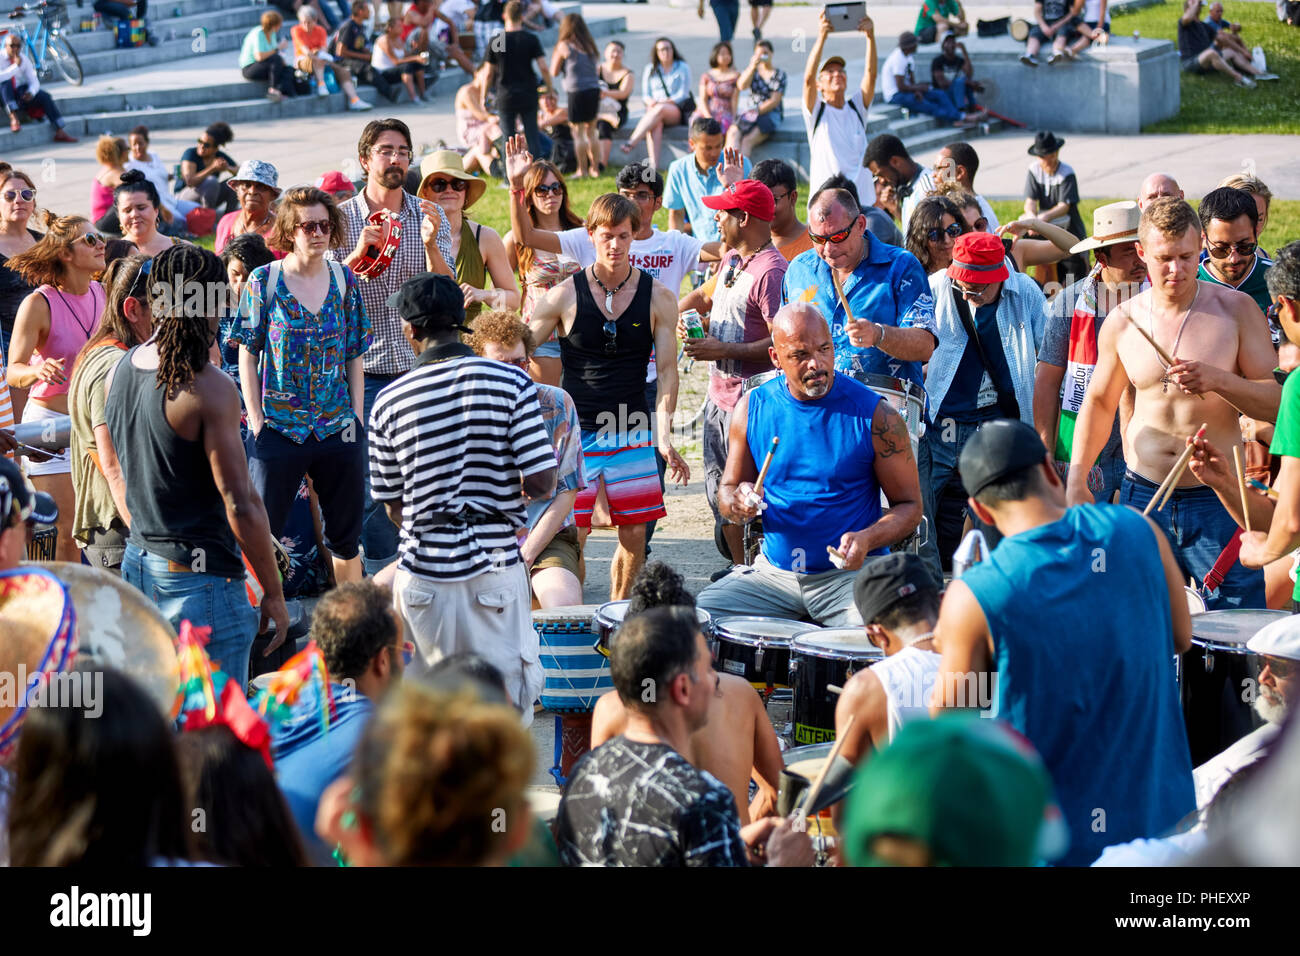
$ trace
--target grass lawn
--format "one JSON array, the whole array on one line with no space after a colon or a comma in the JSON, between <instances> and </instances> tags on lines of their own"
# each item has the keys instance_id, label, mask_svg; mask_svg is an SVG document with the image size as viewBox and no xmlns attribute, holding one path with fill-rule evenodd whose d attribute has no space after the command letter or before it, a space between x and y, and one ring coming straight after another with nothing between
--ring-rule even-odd
<instances>
[{"instance_id":1,"label":"grass lawn","mask_svg":"<svg viewBox=\"0 0 1300 956\"><path fill-rule=\"evenodd\" d=\"M1278 74L1282 79L1259 83L1255 90L1236 88L1226 74L1197 75L1181 74L1181 110L1176 116L1144 128L1144 132L1167 133L1300 133L1300 115L1295 108L1300 96L1300 29L1278 22L1273 3L1228 1L1224 5L1224 19L1242 24L1241 36L1248 50L1257 45L1263 47L1269 71ZM1144 37L1177 41L1177 26L1182 4L1167 2L1130 13L1116 13L1112 19L1113 42L1121 42L1136 30Z\"/></svg>"}]
</instances>

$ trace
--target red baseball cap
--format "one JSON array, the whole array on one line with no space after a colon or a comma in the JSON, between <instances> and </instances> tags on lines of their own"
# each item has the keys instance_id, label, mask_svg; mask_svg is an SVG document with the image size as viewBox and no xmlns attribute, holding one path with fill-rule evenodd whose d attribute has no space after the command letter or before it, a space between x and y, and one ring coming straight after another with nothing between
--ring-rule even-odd
<instances>
[{"instance_id":1,"label":"red baseball cap","mask_svg":"<svg viewBox=\"0 0 1300 956\"><path fill-rule=\"evenodd\" d=\"M947 271L948 278L974 284L987 284L1009 279L1009 271L1005 262L1006 254L1002 241L998 236L984 232L969 232L959 236L954 245L952 262Z\"/></svg>"},{"instance_id":2,"label":"red baseball cap","mask_svg":"<svg viewBox=\"0 0 1300 956\"><path fill-rule=\"evenodd\" d=\"M316 182L316 187L331 194L346 191L356 193L355 185L339 171L329 171L322 175Z\"/></svg>"},{"instance_id":3,"label":"red baseball cap","mask_svg":"<svg viewBox=\"0 0 1300 956\"><path fill-rule=\"evenodd\" d=\"M721 193L703 198L702 203L710 209L735 210L750 214L763 221L770 222L774 219L774 197L768 186L756 180L746 179L725 187Z\"/></svg>"}]
</instances>

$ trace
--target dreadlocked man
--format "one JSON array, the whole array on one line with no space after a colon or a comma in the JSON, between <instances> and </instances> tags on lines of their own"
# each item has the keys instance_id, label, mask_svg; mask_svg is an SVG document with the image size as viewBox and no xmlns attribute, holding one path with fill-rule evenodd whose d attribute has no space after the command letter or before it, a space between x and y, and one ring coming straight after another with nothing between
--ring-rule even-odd
<instances>
[{"instance_id":1,"label":"dreadlocked man","mask_svg":"<svg viewBox=\"0 0 1300 956\"><path fill-rule=\"evenodd\" d=\"M241 548L262 589L262 624L274 619L277 635L268 653L283 642L289 625L265 510L251 483L240 435L240 402L233 381L207 360L228 295L226 272L216 255L189 244L174 245L149 262L151 308L156 332L150 341L129 350L108 377L105 418L121 466L131 530L122 566L123 578L151 597L176 628L182 619L212 628L208 651L241 686L247 682L250 648L259 626L245 591Z\"/></svg>"}]
</instances>

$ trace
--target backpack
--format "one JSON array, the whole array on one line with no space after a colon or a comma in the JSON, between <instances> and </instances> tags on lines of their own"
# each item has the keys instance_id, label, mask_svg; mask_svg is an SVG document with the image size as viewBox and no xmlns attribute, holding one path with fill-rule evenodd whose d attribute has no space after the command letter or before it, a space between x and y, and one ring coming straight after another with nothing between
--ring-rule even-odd
<instances>
[{"instance_id":1,"label":"backpack","mask_svg":"<svg viewBox=\"0 0 1300 956\"><path fill-rule=\"evenodd\" d=\"M813 131L814 136L827 107L827 103L823 100L819 105L816 113L814 117ZM866 131L866 124L864 119L850 98L846 98L845 104L859 120L863 128L864 134Z\"/></svg>"}]
</instances>

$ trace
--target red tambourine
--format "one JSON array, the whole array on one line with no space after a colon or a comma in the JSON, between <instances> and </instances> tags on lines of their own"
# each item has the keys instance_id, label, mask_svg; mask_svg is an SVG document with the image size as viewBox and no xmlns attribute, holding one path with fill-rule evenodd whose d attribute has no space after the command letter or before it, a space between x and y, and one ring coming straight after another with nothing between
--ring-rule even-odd
<instances>
[{"instance_id":1,"label":"red tambourine","mask_svg":"<svg viewBox=\"0 0 1300 956\"><path fill-rule=\"evenodd\" d=\"M363 279L372 279L382 275L391 264L399 248L402 232L400 218L390 210L384 208L374 213L367 220L368 225L380 225L383 229L382 241L378 246L370 245L353 267L354 274Z\"/></svg>"}]
</instances>

